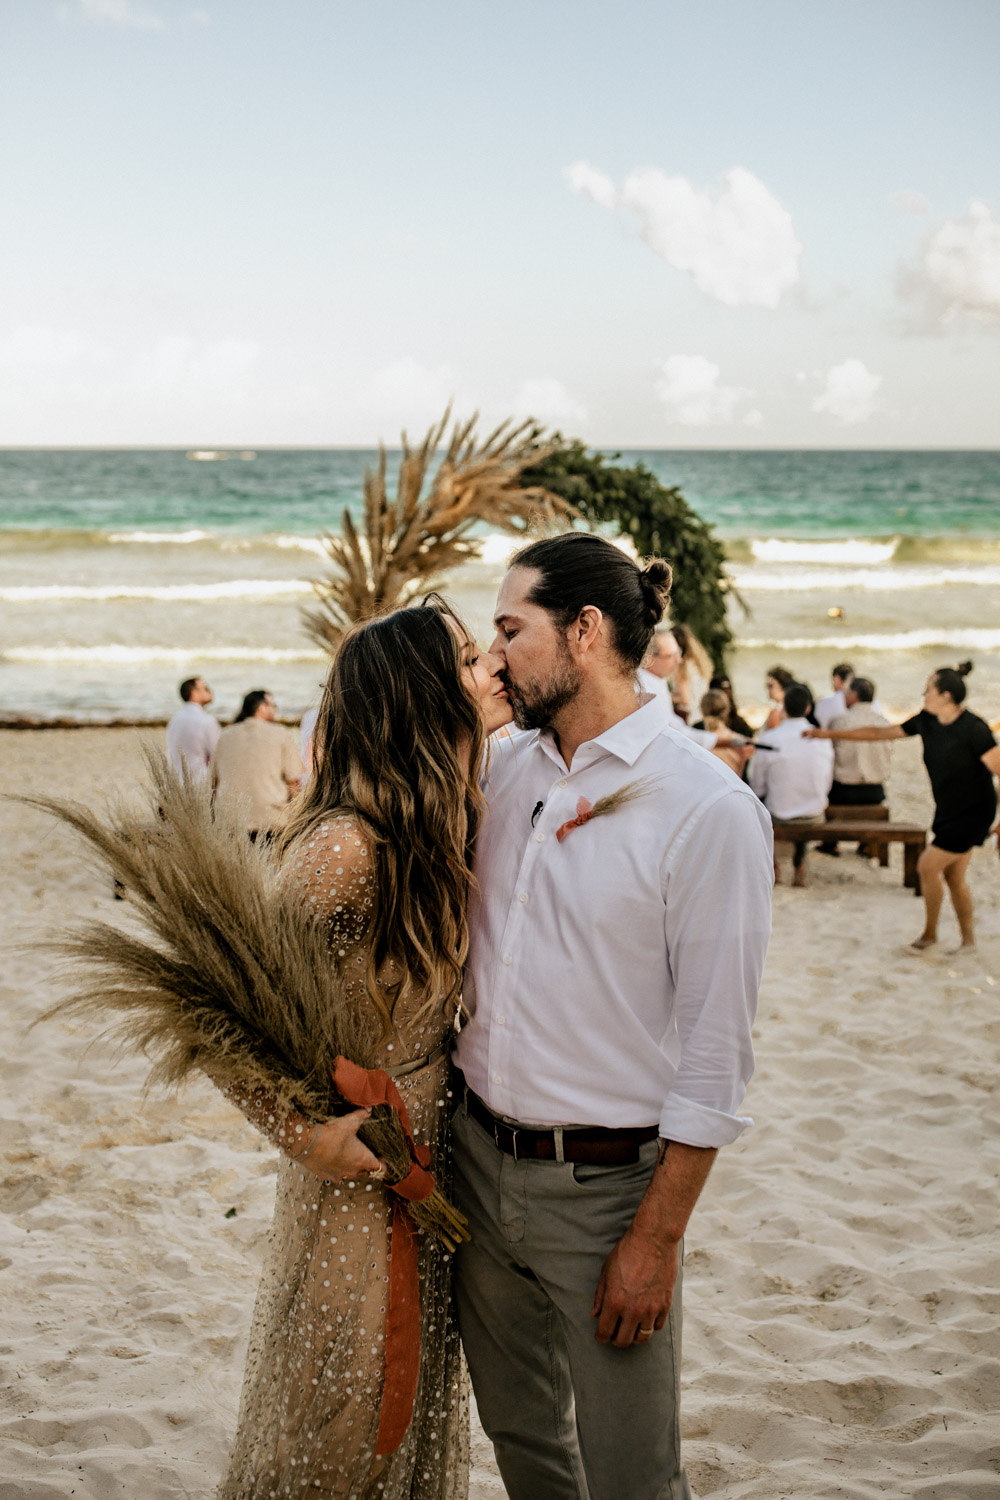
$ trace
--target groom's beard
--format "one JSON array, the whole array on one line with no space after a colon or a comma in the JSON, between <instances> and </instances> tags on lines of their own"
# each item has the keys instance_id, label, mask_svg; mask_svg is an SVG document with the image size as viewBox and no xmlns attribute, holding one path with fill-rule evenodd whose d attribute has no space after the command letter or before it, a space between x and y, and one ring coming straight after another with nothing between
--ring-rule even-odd
<instances>
[{"instance_id":1,"label":"groom's beard","mask_svg":"<svg viewBox=\"0 0 1000 1500\"><path fill-rule=\"evenodd\" d=\"M576 697L582 681L582 673L566 652L565 658L551 675L542 681L513 683L507 672L501 674L509 699L515 723L519 729L543 728L551 724L554 717Z\"/></svg>"}]
</instances>

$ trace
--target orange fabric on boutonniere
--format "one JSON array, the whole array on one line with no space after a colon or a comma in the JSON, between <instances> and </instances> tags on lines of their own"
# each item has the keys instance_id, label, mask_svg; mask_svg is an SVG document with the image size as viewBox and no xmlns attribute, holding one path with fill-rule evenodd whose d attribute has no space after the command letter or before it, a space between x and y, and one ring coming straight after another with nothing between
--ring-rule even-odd
<instances>
[{"instance_id":1,"label":"orange fabric on boutonniere","mask_svg":"<svg viewBox=\"0 0 1000 1500\"><path fill-rule=\"evenodd\" d=\"M576 817L563 823L557 830L556 835L558 841L562 842L572 829L581 826L590 820L594 815L592 806L586 798L582 797L577 801Z\"/></svg>"}]
</instances>

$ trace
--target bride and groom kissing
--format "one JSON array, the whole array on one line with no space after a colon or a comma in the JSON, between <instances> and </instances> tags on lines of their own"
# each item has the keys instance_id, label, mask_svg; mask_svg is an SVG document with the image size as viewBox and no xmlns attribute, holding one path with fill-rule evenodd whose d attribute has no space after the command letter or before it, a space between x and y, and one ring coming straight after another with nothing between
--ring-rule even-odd
<instances>
[{"instance_id":1,"label":"bride and groom kissing","mask_svg":"<svg viewBox=\"0 0 1000 1500\"><path fill-rule=\"evenodd\" d=\"M691 1494L681 1463L678 1406L683 1232L717 1152L750 1124L738 1112L753 1065L751 1029L770 923L771 827L752 793L720 762L672 728L664 700L637 692L636 673L667 604L671 570L656 558L640 566L602 537L574 533L529 544L515 555L499 592L491 652L481 654L452 610L439 597L355 627L336 656L317 729L318 769L283 838L282 875L326 925L345 993L377 1037L372 1058L398 1089L424 1161L467 1219L469 1238L454 1254L430 1235L415 1236L417 1305L403 1308L390 1272L405 1246L384 1165L359 1137L370 1104L318 1125L250 1099L238 1101L283 1149L273 1233L254 1318L239 1424L220 1500L319 1495L375 1500L459 1500L468 1493L467 1361L479 1411L510 1500L681 1500ZM398 1399L408 1360L412 1407L389 1441L386 1414ZM407 1315L420 1343L399 1336Z\"/></svg>"}]
</instances>

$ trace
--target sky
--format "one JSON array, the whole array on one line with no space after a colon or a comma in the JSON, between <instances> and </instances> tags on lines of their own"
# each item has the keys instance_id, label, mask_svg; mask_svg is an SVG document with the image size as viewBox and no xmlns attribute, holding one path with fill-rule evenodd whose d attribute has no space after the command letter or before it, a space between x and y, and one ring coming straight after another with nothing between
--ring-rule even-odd
<instances>
[{"instance_id":1,"label":"sky","mask_svg":"<svg viewBox=\"0 0 1000 1500\"><path fill-rule=\"evenodd\" d=\"M1000 4L986 0L542 0L200 0L0 0L0 446L365 446L423 432L448 403L489 423L528 415L597 447L999 447L1000 436Z\"/></svg>"}]
</instances>

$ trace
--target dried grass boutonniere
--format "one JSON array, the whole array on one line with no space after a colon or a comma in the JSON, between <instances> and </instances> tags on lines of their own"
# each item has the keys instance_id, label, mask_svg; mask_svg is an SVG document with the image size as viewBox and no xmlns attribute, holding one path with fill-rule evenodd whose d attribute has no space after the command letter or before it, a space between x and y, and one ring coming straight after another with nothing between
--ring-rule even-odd
<instances>
[{"instance_id":1,"label":"dried grass boutonniere","mask_svg":"<svg viewBox=\"0 0 1000 1500\"><path fill-rule=\"evenodd\" d=\"M644 778L629 783L591 804L586 798L581 796L577 802L576 817L563 823L556 831L557 840L561 843L574 828L580 827L594 819L614 812L626 804L648 793L654 785L654 778Z\"/></svg>"}]
</instances>

